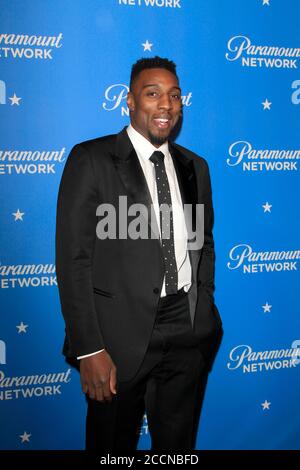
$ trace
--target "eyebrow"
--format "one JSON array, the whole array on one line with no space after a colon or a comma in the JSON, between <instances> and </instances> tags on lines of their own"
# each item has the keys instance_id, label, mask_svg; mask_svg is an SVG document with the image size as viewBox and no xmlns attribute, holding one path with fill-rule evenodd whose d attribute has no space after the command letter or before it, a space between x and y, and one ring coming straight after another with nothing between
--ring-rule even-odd
<instances>
[{"instance_id":1,"label":"eyebrow","mask_svg":"<svg viewBox=\"0 0 300 470\"><path fill-rule=\"evenodd\" d=\"M148 87L159 87L159 85L157 84L147 84L142 87L144 89ZM179 90L181 94L181 88L177 86L174 86L170 88L173 89L171 90L175 89Z\"/></svg>"}]
</instances>

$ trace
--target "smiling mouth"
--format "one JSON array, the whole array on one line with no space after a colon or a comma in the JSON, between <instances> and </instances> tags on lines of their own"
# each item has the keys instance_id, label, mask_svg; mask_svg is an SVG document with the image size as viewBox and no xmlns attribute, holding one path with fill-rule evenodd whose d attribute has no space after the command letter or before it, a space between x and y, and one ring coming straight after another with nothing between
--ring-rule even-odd
<instances>
[{"instance_id":1,"label":"smiling mouth","mask_svg":"<svg viewBox=\"0 0 300 470\"><path fill-rule=\"evenodd\" d=\"M167 118L154 118L153 121L156 126L157 127L161 129L166 129L170 127L171 119Z\"/></svg>"}]
</instances>

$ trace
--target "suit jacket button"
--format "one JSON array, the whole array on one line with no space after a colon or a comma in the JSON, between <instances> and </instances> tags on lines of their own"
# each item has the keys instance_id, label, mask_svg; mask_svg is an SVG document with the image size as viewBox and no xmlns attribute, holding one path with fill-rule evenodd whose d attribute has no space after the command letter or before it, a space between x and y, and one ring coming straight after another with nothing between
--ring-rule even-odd
<instances>
[{"instance_id":1,"label":"suit jacket button","mask_svg":"<svg viewBox=\"0 0 300 470\"><path fill-rule=\"evenodd\" d=\"M153 293L158 294L159 294L159 288L154 288L153 291Z\"/></svg>"}]
</instances>

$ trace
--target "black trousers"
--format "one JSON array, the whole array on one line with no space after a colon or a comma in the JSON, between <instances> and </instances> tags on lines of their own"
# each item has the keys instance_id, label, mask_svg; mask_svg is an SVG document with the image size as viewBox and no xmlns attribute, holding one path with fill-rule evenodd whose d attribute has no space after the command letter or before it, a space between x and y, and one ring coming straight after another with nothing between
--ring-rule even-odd
<instances>
[{"instance_id":1,"label":"black trousers","mask_svg":"<svg viewBox=\"0 0 300 470\"><path fill-rule=\"evenodd\" d=\"M179 293L161 298L153 331L147 351L142 364L134 378L127 382L117 382L117 393L110 402L100 402L88 399L88 408L86 424L86 449L96 451L100 454L110 452L135 452L137 445L143 416L146 410L149 431L152 443L151 451L162 452L172 452L183 451L188 452L194 449L201 406L207 378L207 371L191 323L187 294L182 289Z\"/></svg>"}]
</instances>

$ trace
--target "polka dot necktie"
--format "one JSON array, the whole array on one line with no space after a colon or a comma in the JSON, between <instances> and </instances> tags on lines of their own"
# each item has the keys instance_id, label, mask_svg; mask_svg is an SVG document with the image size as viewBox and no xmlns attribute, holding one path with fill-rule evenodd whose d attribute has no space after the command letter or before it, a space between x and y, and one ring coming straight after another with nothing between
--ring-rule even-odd
<instances>
[{"instance_id":1,"label":"polka dot necktie","mask_svg":"<svg viewBox=\"0 0 300 470\"><path fill-rule=\"evenodd\" d=\"M178 275L175 255L174 236L173 218L172 209L172 203L169 184L164 163L164 154L159 151L155 151L149 159L154 163L156 177L158 200L160 212L161 241L165 267L165 287L167 295L177 293L178 285Z\"/></svg>"}]
</instances>

